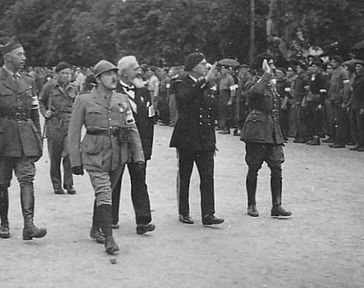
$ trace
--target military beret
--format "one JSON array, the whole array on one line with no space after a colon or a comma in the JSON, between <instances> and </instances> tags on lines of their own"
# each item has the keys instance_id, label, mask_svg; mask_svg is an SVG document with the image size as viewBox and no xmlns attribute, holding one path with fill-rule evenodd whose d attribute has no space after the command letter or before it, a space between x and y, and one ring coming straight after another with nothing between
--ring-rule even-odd
<instances>
[{"instance_id":1,"label":"military beret","mask_svg":"<svg viewBox=\"0 0 364 288\"><path fill-rule=\"evenodd\" d=\"M185 71L190 71L204 59L205 59L205 57L203 53L195 52L190 54L186 57L185 64Z\"/></svg>"},{"instance_id":2,"label":"military beret","mask_svg":"<svg viewBox=\"0 0 364 288\"><path fill-rule=\"evenodd\" d=\"M71 68L71 65L69 63L65 62L62 62L58 63L55 69L56 72L59 72L64 69Z\"/></svg>"},{"instance_id":3,"label":"military beret","mask_svg":"<svg viewBox=\"0 0 364 288\"><path fill-rule=\"evenodd\" d=\"M2 55L4 55L22 46L15 36L13 37L12 37L10 41L7 43L3 45L0 45L0 51Z\"/></svg>"}]
</instances>

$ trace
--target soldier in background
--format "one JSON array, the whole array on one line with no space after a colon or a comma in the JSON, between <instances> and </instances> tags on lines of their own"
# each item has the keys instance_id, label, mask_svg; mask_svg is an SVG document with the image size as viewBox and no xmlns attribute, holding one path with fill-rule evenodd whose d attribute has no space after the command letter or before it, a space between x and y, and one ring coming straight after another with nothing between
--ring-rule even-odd
<instances>
[{"instance_id":1,"label":"soldier in background","mask_svg":"<svg viewBox=\"0 0 364 288\"><path fill-rule=\"evenodd\" d=\"M8 201L8 187L10 186L13 170L20 185L20 195L22 212L24 220L23 240L31 240L34 238L41 238L45 236L48 231L44 228L38 228L33 224L35 202L34 193L35 162L41 157L42 153L41 131L40 127L38 105L33 79L19 72L24 66L26 58L24 50L21 44L14 37L10 42L0 47L0 51L3 56L4 64L0 71L0 216L1 220L0 233L0 238L9 238L10 236L8 217L9 199Z\"/></svg>"},{"instance_id":2,"label":"soldier in background","mask_svg":"<svg viewBox=\"0 0 364 288\"><path fill-rule=\"evenodd\" d=\"M74 101L79 89L74 85L70 83L71 77L71 65L65 62L60 62L56 67L56 77L52 81L45 84L39 96L40 110L46 121L45 126L47 138L49 158L50 158L50 176L55 194L64 194L62 187L61 171L60 166L62 160L63 168L63 187L69 195L77 193L73 186L73 180L69 156L67 136Z\"/></svg>"}]
</instances>

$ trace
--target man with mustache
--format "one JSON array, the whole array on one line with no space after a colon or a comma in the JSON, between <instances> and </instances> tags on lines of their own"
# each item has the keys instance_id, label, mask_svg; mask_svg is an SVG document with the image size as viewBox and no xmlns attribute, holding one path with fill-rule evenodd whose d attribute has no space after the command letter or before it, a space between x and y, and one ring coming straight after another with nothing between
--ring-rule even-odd
<instances>
[{"instance_id":1,"label":"man with mustache","mask_svg":"<svg viewBox=\"0 0 364 288\"><path fill-rule=\"evenodd\" d=\"M4 65L0 69L0 216L1 220L0 233L0 238L10 238L8 215L8 208L9 204L8 193L13 171L20 185L21 203L22 212L24 220L23 240L31 240L34 238L41 238L46 235L47 230L43 228L38 228L33 224L34 210L34 188L33 183L35 175L35 162L41 157L42 153L41 132L39 120L38 102L35 92L35 87L32 79L20 72L24 67L26 58L24 49L20 43L14 37L11 41L4 45L0 45L0 51L4 60Z\"/></svg>"},{"instance_id":2,"label":"man with mustache","mask_svg":"<svg viewBox=\"0 0 364 288\"><path fill-rule=\"evenodd\" d=\"M69 140L72 172L77 175L83 175L84 167L89 174L96 198L91 234L99 242L105 237L104 242L107 254L113 254L120 249L113 238L112 227L112 189L120 175L122 166L126 163L131 161L142 168L145 164L142 146L131 108L126 95L115 92L117 84L117 67L108 61L102 60L93 67L96 81L96 87L92 89L90 93L80 95L76 99L71 117L68 136ZM86 127L86 134L81 143L81 134L82 126ZM98 231L101 226L102 234Z\"/></svg>"}]
</instances>

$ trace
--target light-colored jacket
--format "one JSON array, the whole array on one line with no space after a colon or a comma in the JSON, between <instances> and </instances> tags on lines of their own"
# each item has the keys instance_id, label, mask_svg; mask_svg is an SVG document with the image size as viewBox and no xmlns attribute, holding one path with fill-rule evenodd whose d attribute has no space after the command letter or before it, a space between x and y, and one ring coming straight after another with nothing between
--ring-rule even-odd
<instances>
[{"instance_id":1,"label":"light-colored jacket","mask_svg":"<svg viewBox=\"0 0 364 288\"><path fill-rule=\"evenodd\" d=\"M71 117L68 135L69 139L69 143L71 166L74 167L83 165L86 170L100 170L108 172L113 171L119 168L127 162L131 161L135 162L144 161L144 156L140 138L134 119L130 119L131 111L127 95L119 93L113 92L109 104L102 94L100 96L95 87L90 93L80 95L76 99ZM87 131L81 143L81 132L83 125ZM117 131L123 131L122 138Z\"/></svg>"}]
</instances>

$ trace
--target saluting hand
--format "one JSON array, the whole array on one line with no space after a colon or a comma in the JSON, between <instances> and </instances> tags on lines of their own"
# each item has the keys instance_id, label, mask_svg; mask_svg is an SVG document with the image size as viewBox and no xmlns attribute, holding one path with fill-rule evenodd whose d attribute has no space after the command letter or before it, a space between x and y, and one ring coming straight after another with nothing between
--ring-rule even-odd
<instances>
[{"instance_id":1,"label":"saluting hand","mask_svg":"<svg viewBox=\"0 0 364 288\"><path fill-rule=\"evenodd\" d=\"M215 78L216 70L217 62L215 62L210 68L205 77L206 82L209 82Z\"/></svg>"},{"instance_id":2,"label":"saluting hand","mask_svg":"<svg viewBox=\"0 0 364 288\"><path fill-rule=\"evenodd\" d=\"M269 74L272 75L272 70L269 64L268 63L267 59L264 59L262 65L262 69L264 72Z\"/></svg>"}]
</instances>

